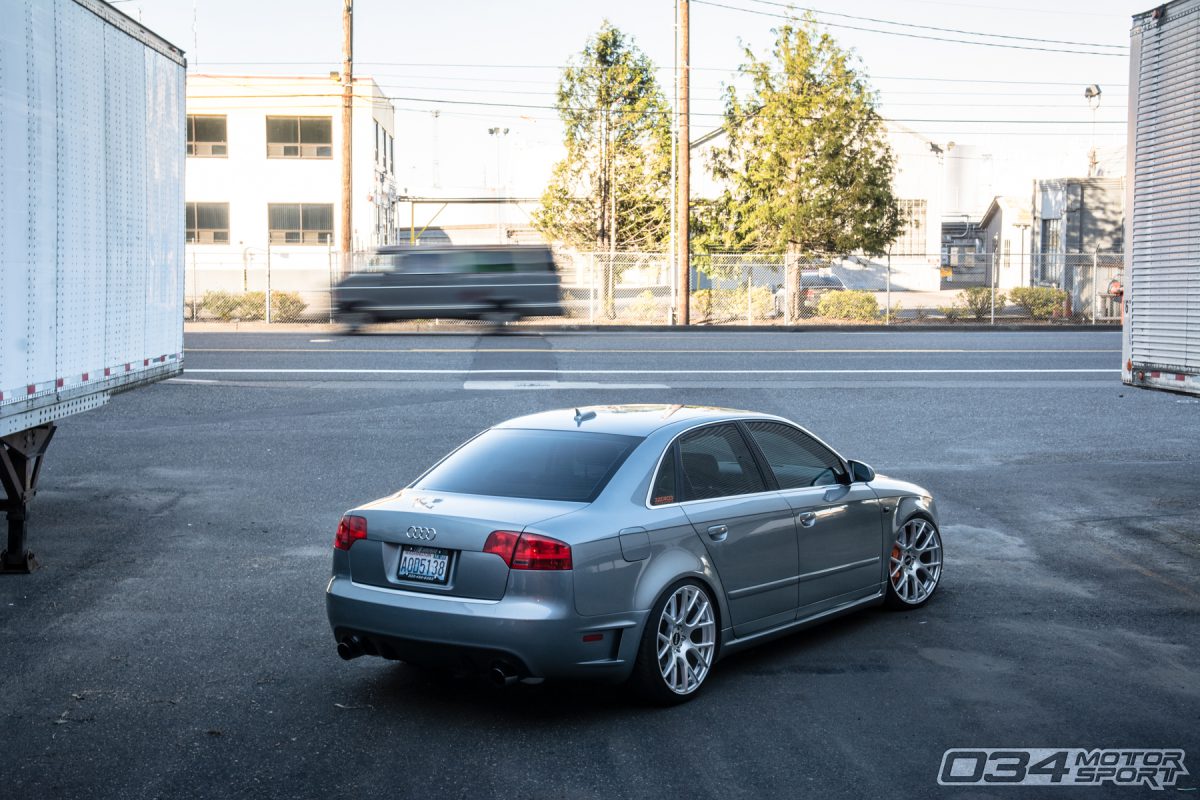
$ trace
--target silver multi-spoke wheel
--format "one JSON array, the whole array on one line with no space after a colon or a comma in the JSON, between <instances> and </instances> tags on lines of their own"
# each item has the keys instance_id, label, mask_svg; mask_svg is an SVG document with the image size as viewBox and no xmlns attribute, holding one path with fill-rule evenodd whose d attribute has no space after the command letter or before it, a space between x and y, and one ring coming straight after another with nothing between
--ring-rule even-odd
<instances>
[{"instance_id":1,"label":"silver multi-spoke wheel","mask_svg":"<svg viewBox=\"0 0 1200 800\"><path fill-rule=\"evenodd\" d=\"M916 606L925 603L935 590L942 570L942 544L937 528L927 519L915 517L906 522L897 533L889 559L889 581L890 593L901 605Z\"/></svg>"},{"instance_id":2,"label":"silver multi-spoke wheel","mask_svg":"<svg viewBox=\"0 0 1200 800\"><path fill-rule=\"evenodd\" d=\"M680 695L690 694L700 686L710 669L716 642L716 622L711 602L705 592L698 586L685 584L674 591L667 601L658 620L656 645L657 661L663 681L670 690Z\"/></svg>"}]
</instances>

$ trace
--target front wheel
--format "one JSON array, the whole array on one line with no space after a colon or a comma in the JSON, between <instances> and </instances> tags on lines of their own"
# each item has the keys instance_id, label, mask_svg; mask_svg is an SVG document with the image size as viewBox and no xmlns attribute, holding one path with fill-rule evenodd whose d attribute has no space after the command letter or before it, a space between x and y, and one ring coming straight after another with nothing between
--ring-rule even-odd
<instances>
[{"instance_id":1,"label":"front wheel","mask_svg":"<svg viewBox=\"0 0 1200 800\"><path fill-rule=\"evenodd\" d=\"M698 692L710 672L717 649L717 629L715 609L707 589L697 581L685 580L672 586L655 604L647 621L631 680L634 687L643 697L659 705L674 705L690 699Z\"/></svg>"},{"instance_id":2,"label":"front wheel","mask_svg":"<svg viewBox=\"0 0 1200 800\"><path fill-rule=\"evenodd\" d=\"M890 554L888 570L887 602L892 608L909 609L918 608L928 601L937 587L942 572L943 552L940 534L935 524L925 517L916 516L907 520L897 532Z\"/></svg>"}]
</instances>

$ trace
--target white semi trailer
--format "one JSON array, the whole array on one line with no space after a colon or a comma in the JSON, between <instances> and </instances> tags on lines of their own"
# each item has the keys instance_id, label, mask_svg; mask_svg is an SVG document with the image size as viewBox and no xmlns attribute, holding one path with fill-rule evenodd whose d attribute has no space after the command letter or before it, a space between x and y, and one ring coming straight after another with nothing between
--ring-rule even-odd
<instances>
[{"instance_id":1,"label":"white semi trailer","mask_svg":"<svg viewBox=\"0 0 1200 800\"><path fill-rule=\"evenodd\" d=\"M110 396L178 374L182 369L185 110L183 52L100 0L4 0L0 23L0 472L8 527L7 546L0 555L0 572L28 572L37 564L25 545L28 508L37 486L38 472L58 419L105 404Z\"/></svg>"},{"instance_id":2,"label":"white semi trailer","mask_svg":"<svg viewBox=\"0 0 1200 800\"><path fill-rule=\"evenodd\" d=\"M1129 96L1129 142L1127 160L1126 244L1123 309L1123 381L1129 385L1200 394L1200 0L1176 0L1134 17L1131 38Z\"/></svg>"}]
</instances>

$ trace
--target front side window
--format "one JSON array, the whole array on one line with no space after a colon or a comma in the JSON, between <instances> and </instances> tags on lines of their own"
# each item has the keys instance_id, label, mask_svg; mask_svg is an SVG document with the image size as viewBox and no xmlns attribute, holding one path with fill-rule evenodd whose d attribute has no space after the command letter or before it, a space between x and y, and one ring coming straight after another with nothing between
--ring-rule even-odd
<instances>
[{"instance_id":1,"label":"front side window","mask_svg":"<svg viewBox=\"0 0 1200 800\"><path fill-rule=\"evenodd\" d=\"M413 485L415 489L490 496L580 502L591 502L596 498L629 454L641 440L637 437L587 432L499 428L486 431L453 453Z\"/></svg>"},{"instance_id":2,"label":"front side window","mask_svg":"<svg viewBox=\"0 0 1200 800\"><path fill-rule=\"evenodd\" d=\"M228 153L227 134L227 122L225 116L201 115L187 115L187 155L197 157L227 157Z\"/></svg>"},{"instance_id":3,"label":"front side window","mask_svg":"<svg viewBox=\"0 0 1200 800\"><path fill-rule=\"evenodd\" d=\"M267 158L332 158L332 117L266 117L267 145Z\"/></svg>"},{"instance_id":4,"label":"front side window","mask_svg":"<svg viewBox=\"0 0 1200 800\"><path fill-rule=\"evenodd\" d=\"M272 244L315 245L331 244L333 235L333 204L268 204L269 239Z\"/></svg>"},{"instance_id":5,"label":"front side window","mask_svg":"<svg viewBox=\"0 0 1200 800\"><path fill-rule=\"evenodd\" d=\"M735 425L719 425L705 428L682 437L679 443L684 480L685 499L692 500L747 494L764 491L765 483L748 447Z\"/></svg>"},{"instance_id":6,"label":"front side window","mask_svg":"<svg viewBox=\"0 0 1200 800\"><path fill-rule=\"evenodd\" d=\"M785 489L836 484L844 480L846 474L840 459L829 450L800 430L784 424L771 422L750 422L746 424L776 478L781 489Z\"/></svg>"},{"instance_id":7,"label":"front side window","mask_svg":"<svg viewBox=\"0 0 1200 800\"><path fill-rule=\"evenodd\" d=\"M229 203L213 203L187 202L186 207L186 242L198 244L227 244L229 240Z\"/></svg>"}]
</instances>

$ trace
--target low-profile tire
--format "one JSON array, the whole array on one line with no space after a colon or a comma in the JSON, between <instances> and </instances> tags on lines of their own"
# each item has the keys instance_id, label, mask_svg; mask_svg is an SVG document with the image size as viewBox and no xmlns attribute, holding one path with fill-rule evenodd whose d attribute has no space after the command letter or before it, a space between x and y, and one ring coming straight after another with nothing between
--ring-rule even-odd
<instances>
[{"instance_id":1,"label":"low-profile tire","mask_svg":"<svg viewBox=\"0 0 1200 800\"><path fill-rule=\"evenodd\" d=\"M926 604L935 592L941 577L944 552L939 530L932 520L922 515L914 515L906 520L898 529L889 553L886 596L887 605L895 609L908 610L918 608Z\"/></svg>"},{"instance_id":2,"label":"low-profile tire","mask_svg":"<svg viewBox=\"0 0 1200 800\"><path fill-rule=\"evenodd\" d=\"M481 319L488 324L492 332L498 332L504 329L508 323L519 321L520 315L517 311L510 307L507 303L500 301L495 304L492 308L486 311L481 315Z\"/></svg>"},{"instance_id":3,"label":"low-profile tire","mask_svg":"<svg viewBox=\"0 0 1200 800\"><path fill-rule=\"evenodd\" d=\"M360 334L365 326L373 323L374 319L369 312L353 308L339 314L339 321L343 324L343 329L346 335L356 335Z\"/></svg>"},{"instance_id":4,"label":"low-profile tire","mask_svg":"<svg viewBox=\"0 0 1200 800\"><path fill-rule=\"evenodd\" d=\"M718 650L717 610L707 587L695 580L685 579L670 586L654 605L646 623L630 682L633 689L645 699L657 705L675 705L691 699L700 691L709 675Z\"/></svg>"}]
</instances>

